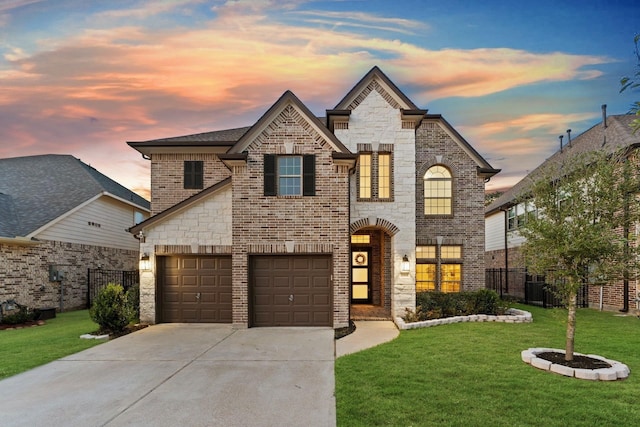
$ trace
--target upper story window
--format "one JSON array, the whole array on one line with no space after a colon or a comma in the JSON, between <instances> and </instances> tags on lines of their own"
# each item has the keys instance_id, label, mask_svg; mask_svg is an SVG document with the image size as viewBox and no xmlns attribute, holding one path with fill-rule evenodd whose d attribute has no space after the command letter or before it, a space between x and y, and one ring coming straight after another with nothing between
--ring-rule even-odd
<instances>
[{"instance_id":1,"label":"upper story window","mask_svg":"<svg viewBox=\"0 0 640 427\"><path fill-rule=\"evenodd\" d=\"M268 154L264 156L264 196L311 196L315 195L315 155L309 155L300 156L284 155L280 156Z\"/></svg>"},{"instance_id":2,"label":"upper story window","mask_svg":"<svg viewBox=\"0 0 640 427\"><path fill-rule=\"evenodd\" d=\"M531 202L524 202L511 207L507 212L507 229L511 231L515 230L523 226L527 221L529 217L536 214L535 208Z\"/></svg>"},{"instance_id":3,"label":"upper story window","mask_svg":"<svg viewBox=\"0 0 640 427\"><path fill-rule=\"evenodd\" d=\"M184 189L203 189L203 161L184 161Z\"/></svg>"},{"instance_id":4,"label":"upper story window","mask_svg":"<svg viewBox=\"0 0 640 427\"><path fill-rule=\"evenodd\" d=\"M391 182L391 153L378 153L378 198L390 198Z\"/></svg>"},{"instance_id":5,"label":"upper story window","mask_svg":"<svg viewBox=\"0 0 640 427\"><path fill-rule=\"evenodd\" d=\"M363 199L367 198L371 198L371 188L372 182L371 167L372 153L361 153L359 156L359 198Z\"/></svg>"},{"instance_id":6,"label":"upper story window","mask_svg":"<svg viewBox=\"0 0 640 427\"><path fill-rule=\"evenodd\" d=\"M424 176L424 209L425 215L452 215L452 176L449 170L445 166L437 165L428 169Z\"/></svg>"},{"instance_id":7,"label":"upper story window","mask_svg":"<svg viewBox=\"0 0 640 427\"><path fill-rule=\"evenodd\" d=\"M382 152L371 153L363 152L359 154L358 167L358 199L382 200L386 199L390 200L392 197L392 153Z\"/></svg>"}]
</instances>

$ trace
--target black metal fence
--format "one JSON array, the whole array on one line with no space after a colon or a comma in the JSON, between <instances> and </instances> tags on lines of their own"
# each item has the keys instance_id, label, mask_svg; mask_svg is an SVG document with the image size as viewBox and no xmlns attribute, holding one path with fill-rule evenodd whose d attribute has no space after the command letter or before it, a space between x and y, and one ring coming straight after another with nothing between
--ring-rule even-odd
<instances>
[{"instance_id":1,"label":"black metal fence","mask_svg":"<svg viewBox=\"0 0 640 427\"><path fill-rule=\"evenodd\" d=\"M91 307L98 293L109 283L121 284L126 292L131 286L139 285L139 271L137 270L128 271L118 270L88 269L87 278L87 308Z\"/></svg>"},{"instance_id":2,"label":"black metal fence","mask_svg":"<svg viewBox=\"0 0 640 427\"><path fill-rule=\"evenodd\" d=\"M485 274L485 287L494 290L503 298L508 297L522 302L526 304L541 306L545 308L560 307L564 305L560 298L553 291L553 285L545 283L545 276L528 274L526 269L522 268L517 268L509 269L499 268L497 269L486 269ZM578 307L588 307L588 286L584 285L579 289L577 301Z\"/></svg>"}]
</instances>

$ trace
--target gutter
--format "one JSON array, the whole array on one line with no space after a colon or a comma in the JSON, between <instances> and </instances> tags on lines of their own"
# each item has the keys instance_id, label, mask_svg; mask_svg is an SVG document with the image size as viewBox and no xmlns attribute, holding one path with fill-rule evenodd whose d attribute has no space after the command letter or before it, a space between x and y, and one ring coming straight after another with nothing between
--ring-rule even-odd
<instances>
[{"instance_id":1,"label":"gutter","mask_svg":"<svg viewBox=\"0 0 640 427\"><path fill-rule=\"evenodd\" d=\"M20 236L14 237L0 237L0 244L4 244L18 246L36 246L41 244L44 242L34 239L30 239L26 237Z\"/></svg>"}]
</instances>

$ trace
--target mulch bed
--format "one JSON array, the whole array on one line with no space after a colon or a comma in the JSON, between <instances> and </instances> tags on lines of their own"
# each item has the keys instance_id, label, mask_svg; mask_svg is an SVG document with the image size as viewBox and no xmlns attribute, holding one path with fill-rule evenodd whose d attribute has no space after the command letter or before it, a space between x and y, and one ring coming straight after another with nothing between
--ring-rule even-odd
<instances>
[{"instance_id":1,"label":"mulch bed","mask_svg":"<svg viewBox=\"0 0 640 427\"><path fill-rule=\"evenodd\" d=\"M25 328L29 327L40 326L45 325L45 321L41 320L37 320L39 321L32 321L24 323L18 324L0 324L0 330L12 330Z\"/></svg>"},{"instance_id":2,"label":"mulch bed","mask_svg":"<svg viewBox=\"0 0 640 427\"><path fill-rule=\"evenodd\" d=\"M606 368L611 368L610 364L602 360L580 355L574 355L573 360L571 361L565 361L565 353L553 352L544 352L536 354L536 357L552 362L552 363L569 367L576 369L590 369L590 370Z\"/></svg>"},{"instance_id":3,"label":"mulch bed","mask_svg":"<svg viewBox=\"0 0 640 427\"><path fill-rule=\"evenodd\" d=\"M341 328L335 329L334 335L335 339L339 339L344 337L354 332L356 329L355 323L351 320L349 321L349 325L350 326Z\"/></svg>"},{"instance_id":4,"label":"mulch bed","mask_svg":"<svg viewBox=\"0 0 640 427\"><path fill-rule=\"evenodd\" d=\"M107 330L100 330L90 333L93 335L109 335L109 339L117 338L128 334L145 328L150 325L144 324L135 324L126 326L124 330L119 332L114 332Z\"/></svg>"}]
</instances>

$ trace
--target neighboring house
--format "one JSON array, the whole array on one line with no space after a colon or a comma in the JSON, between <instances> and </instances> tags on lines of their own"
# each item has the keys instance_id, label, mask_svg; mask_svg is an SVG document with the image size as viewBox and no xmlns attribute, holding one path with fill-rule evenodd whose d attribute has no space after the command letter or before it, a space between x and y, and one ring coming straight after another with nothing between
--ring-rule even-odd
<instances>
[{"instance_id":1,"label":"neighboring house","mask_svg":"<svg viewBox=\"0 0 640 427\"><path fill-rule=\"evenodd\" d=\"M289 90L253 125L249 127L141 142L128 142L151 162L152 218L130 229L141 238L141 252L149 264L141 274L141 319L150 322L228 322L240 327L291 325L344 327L349 324L351 304L368 304L384 312L387 317L404 315L405 309L415 309L415 290L439 289L450 292L484 288L484 240L483 203L485 182L497 172L440 115L428 114L405 96L378 67L372 68L322 120L318 118Z\"/></svg>"},{"instance_id":2,"label":"neighboring house","mask_svg":"<svg viewBox=\"0 0 640 427\"><path fill-rule=\"evenodd\" d=\"M94 268L136 270L139 262L139 242L126 230L150 216L149 202L77 159L69 155L40 155L34 156L0 159L0 302L11 299L31 308L55 308L63 310L85 307L87 300L87 269Z\"/></svg>"},{"instance_id":3,"label":"neighboring house","mask_svg":"<svg viewBox=\"0 0 640 427\"><path fill-rule=\"evenodd\" d=\"M561 161L569 156L579 153L601 150L612 152L619 150L626 150L627 157L637 159L637 151L640 146L640 133L634 134L630 125L636 116L630 115L616 115L607 117L605 108L603 105L603 120L572 140L568 134L563 148L559 150L528 175L486 207L485 212L486 251L485 258L486 268L501 269L527 268L520 249L525 240L517 230L526 222L527 212L533 209L532 205L525 202L520 202L521 197L526 194L529 187L536 179L547 164ZM589 290L589 306L598 306L602 303L603 308L628 310L630 304L635 304L635 299L640 288L635 279L631 283L627 281L611 284L602 288L598 286L591 286ZM513 284L509 293L517 297L524 297L524 289L519 282Z\"/></svg>"}]
</instances>

